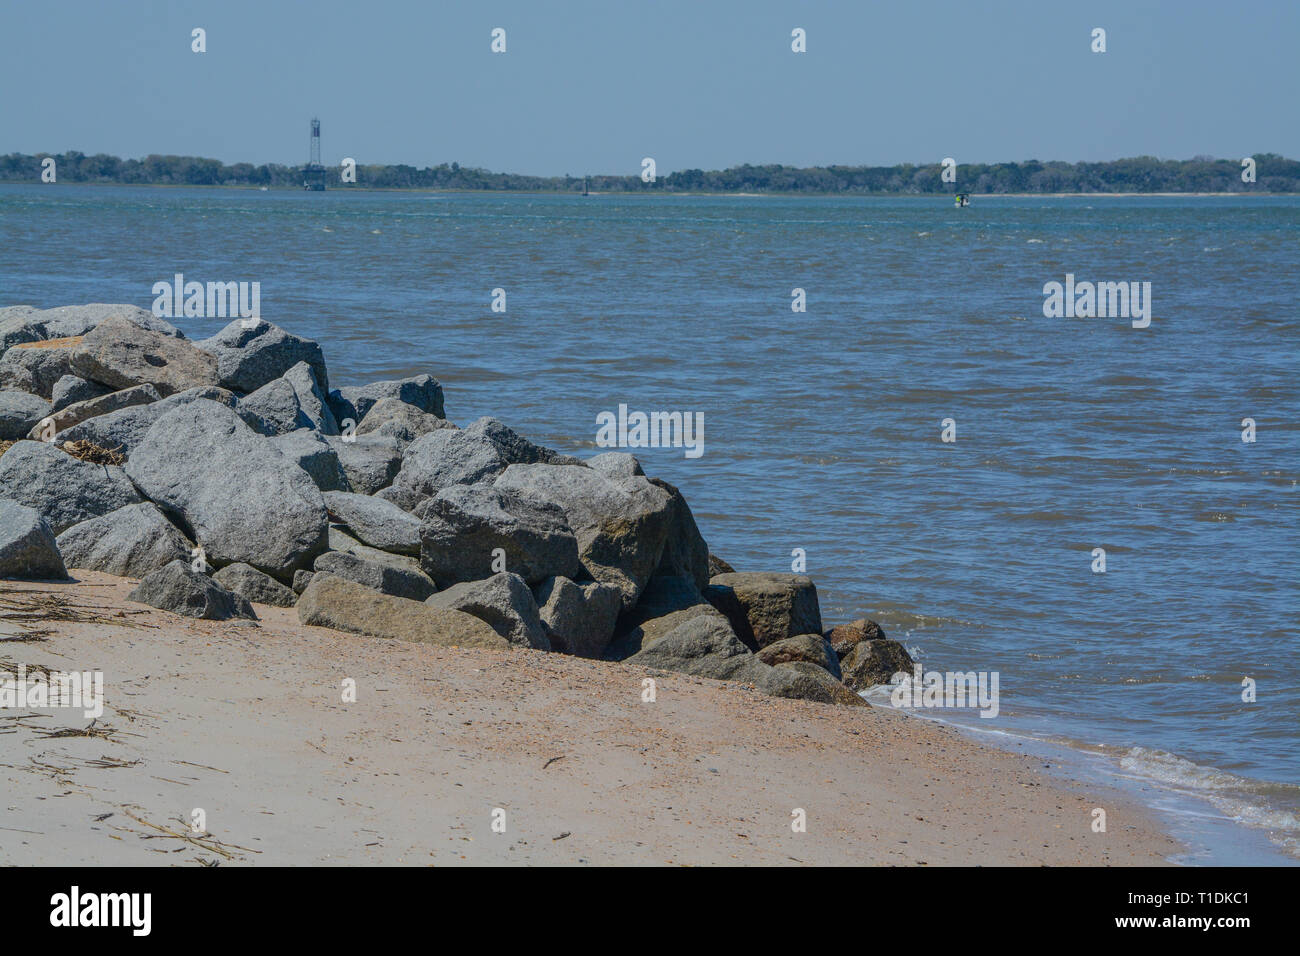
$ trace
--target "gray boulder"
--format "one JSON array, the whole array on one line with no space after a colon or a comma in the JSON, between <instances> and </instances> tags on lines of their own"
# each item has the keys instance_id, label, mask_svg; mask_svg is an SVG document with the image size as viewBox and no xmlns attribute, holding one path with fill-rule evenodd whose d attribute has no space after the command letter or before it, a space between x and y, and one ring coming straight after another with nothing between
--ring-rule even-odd
<instances>
[{"instance_id":1,"label":"gray boulder","mask_svg":"<svg viewBox=\"0 0 1300 956\"><path fill-rule=\"evenodd\" d=\"M280 435L299 429L314 427L313 422L303 411L294 386L286 378L282 377L273 380L239 401L240 408L259 417L265 424L264 434Z\"/></svg>"},{"instance_id":2,"label":"gray boulder","mask_svg":"<svg viewBox=\"0 0 1300 956\"><path fill-rule=\"evenodd\" d=\"M104 515L75 524L57 536L58 545L68 567L102 572L123 577L142 578L175 560L190 558L192 544L162 514L153 503L143 502L123 507Z\"/></svg>"},{"instance_id":3,"label":"gray boulder","mask_svg":"<svg viewBox=\"0 0 1300 956\"><path fill-rule=\"evenodd\" d=\"M0 357L0 388L23 390L50 400L54 384L62 377L72 373L71 358L72 348L79 340L75 338L24 343L13 346Z\"/></svg>"},{"instance_id":4,"label":"gray boulder","mask_svg":"<svg viewBox=\"0 0 1300 956\"><path fill-rule=\"evenodd\" d=\"M442 388L435 378L425 374L404 379L381 381L358 387L346 387L329 392L330 403L338 420L351 419L358 427L378 401L388 398L395 399L441 418L445 417Z\"/></svg>"},{"instance_id":5,"label":"gray boulder","mask_svg":"<svg viewBox=\"0 0 1300 956\"><path fill-rule=\"evenodd\" d=\"M445 419L424 411L415 406L394 398L384 398L376 402L355 430L356 435L376 434L390 436L408 445L423 435L441 429L456 429L455 425Z\"/></svg>"},{"instance_id":6,"label":"gray boulder","mask_svg":"<svg viewBox=\"0 0 1300 956\"><path fill-rule=\"evenodd\" d=\"M326 435L339 435L339 427L327 402L325 393L319 383L312 366L305 362L300 362L287 371L282 378L293 388L299 405L300 414L306 418L312 428Z\"/></svg>"},{"instance_id":7,"label":"gray boulder","mask_svg":"<svg viewBox=\"0 0 1300 956\"><path fill-rule=\"evenodd\" d=\"M0 578L63 579L68 576L52 530L37 510L7 499L0 498Z\"/></svg>"},{"instance_id":8,"label":"gray boulder","mask_svg":"<svg viewBox=\"0 0 1300 956\"><path fill-rule=\"evenodd\" d=\"M280 454L272 442L253 432L233 411L212 401L198 400L172 409L156 420L130 456L126 468L131 480L167 513L176 516L214 565L244 562L277 578L290 579L294 570L307 566L326 546L328 525L324 499L307 473Z\"/></svg>"},{"instance_id":9,"label":"gray boulder","mask_svg":"<svg viewBox=\"0 0 1300 956\"><path fill-rule=\"evenodd\" d=\"M160 400L160 395L152 384L143 384L105 394L70 405L52 414L33 427L27 437L40 441L47 428L52 427L56 435L83 421L129 407L148 404Z\"/></svg>"},{"instance_id":10,"label":"gray boulder","mask_svg":"<svg viewBox=\"0 0 1300 956\"><path fill-rule=\"evenodd\" d=\"M739 572L714 576L705 592L705 597L726 616L742 640L755 650L782 639L804 634L821 634L822 628L818 599L815 585L809 577L797 574L758 572Z\"/></svg>"},{"instance_id":11,"label":"gray boulder","mask_svg":"<svg viewBox=\"0 0 1300 956\"><path fill-rule=\"evenodd\" d=\"M176 560L144 577L136 588L127 595L127 599L193 618L213 620L245 619L256 620L257 616L250 603L244 598L226 589L206 575L192 570L186 560Z\"/></svg>"},{"instance_id":12,"label":"gray boulder","mask_svg":"<svg viewBox=\"0 0 1300 956\"><path fill-rule=\"evenodd\" d=\"M294 573L292 588L295 595L301 595L306 589L315 575L315 571L299 570Z\"/></svg>"},{"instance_id":13,"label":"gray boulder","mask_svg":"<svg viewBox=\"0 0 1300 956\"><path fill-rule=\"evenodd\" d=\"M644 472L637 458L629 453L621 452L607 452L595 456L585 461L586 465L606 477L611 478L622 478L644 476Z\"/></svg>"},{"instance_id":14,"label":"gray boulder","mask_svg":"<svg viewBox=\"0 0 1300 956\"><path fill-rule=\"evenodd\" d=\"M443 489L458 484L472 484L502 473L508 463L495 443L482 435L466 430L446 429L428 433L409 445L402 457L400 469L381 497L408 511L413 511L417 506Z\"/></svg>"},{"instance_id":15,"label":"gray boulder","mask_svg":"<svg viewBox=\"0 0 1300 956\"><path fill-rule=\"evenodd\" d=\"M327 372L320 345L314 341L298 337L271 323L261 320L248 320L250 326L245 328L245 320L236 319L213 336L197 343L198 347L216 356L219 384L230 390L246 393L253 393L275 379L279 378L300 362L305 362L312 368L316 382L323 388L328 389Z\"/></svg>"},{"instance_id":16,"label":"gray boulder","mask_svg":"<svg viewBox=\"0 0 1300 956\"><path fill-rule=\"evenodd\" d=\"M692 579L687 577L655 575L642 591L636 605L622 614L617 623L615 640L610 644L604 656L610 660L623 660L648 647L687 621L699 617L710 617L726 623L726 618L704 600Z\"/></svg>"},{"instance_id":17,"label":"gray boulder","mask_svg":"<svg viewBox=\"0 0 1300 956\"><path fill-rule=\"evenodd\" d=\"M331 551L320 555L315 559L314 572L326 572L393 596L418 601L424 600L436 592L436 583L419 570L410 570L385 562L374 561L350 552Z\"/></svg>"},{"instance_id":18,"label":"gray boulder","mask_svg":"<svg viewBox=\"0 0 1300 956\"><path fill-rule=\"evenodd\" d=\"M26 437L33 428L49 415L50 403L38 396L23 391L3 390L0 394L0 440L14 440Z\"/></svg>"},{"instance_id":19,"label":"gray boulder","mask_svg":"<svg viewBox=\"0 0 1300 956\"><path fill-rule=\"evenodd\" d=\"M665 491L669 497L669 524L663 553L655 573L665 575L680 575L690 577L701 591L708 587L710 579L708 546L699 531L692 513L683 496L675 486L659 479L649 479L650 483Z\"/></svg>"},{"instance_id":20,"label":"gray boulder","mask_svg":"<svg viewBox=\"0 0 1300 956\"><path fill-rule=\"evenodd\" d=\"M293 607L297 600L297 594L287 586L245 563L235 563L226 566L212 575L212 580L250 602L279 607Z\"/></svg>"},{"instance_id":21,"label":"gray boulder","mask_svg":"<svg viewBox=\"0 0 1300 956\"><path fill-rule=\"evenodd\" d=\"M700 615L688 618L669 632L627 659L629 663L717 679L751 681L758 683L764 679L768 670L740 640L721 615Z\"/></svg>"},{"instance_id":22,"label":"gray boulder","mask_svg":"<svg viewBox=\"0 0 1300 956\"><path fill-rule=\"evenodd\" d=\"M56 412L70 405L111 393L114 390L107 386L96 383L71 374L58 378L51 391L51 411Z\"/></svg>"},{"instance_id":23,"label":"gray boulder","mask_svg":"<svg viewBox=\"0 0 1300 956\"><path fill-rule=\"evenodd\" d=\"M333 518L347 527L354 536L366 544L381 550L405 554L419 555L421 543L421 524L420 520L387 501L370 496L338 491L324 493L327 508Z\"/></svg>"},{"instance_id":24,"label":"gray boulder","mask_svg":"<svg viewBox=\"0 0 1300 956\"><path fill-rule=\"evenodd\" d=\"M676 513L669 493L642 477L611 479L592 469L580 466L543 464L511 465L495 480L495 486L559 505L577 538L581 560L587 577L619 587L625 608L630 608L660 563Z\"/></svg>"},{"instance_id":25,"label":"gray boulder","mask_svg":"<svg viewBox=\"0 0 1300 956\"><path fill-rule=\"evenodd\" d=\"M197 386L217 384L216 359L186 340L147 330L122 317L114 316L106 319L89 332L72 351L72 370L81 377L120 389L142 384L152 384L164 397Z\"/></svg>"},{"instance_id":26,"label":"gray boulder","mask_svg":"<svg viewBox=\"0 0 1300 956\"><path fill-rule=\"evenodd\" d=\"M406 447L400 470L383 497L412 512L424 501L445 488L459 484L474 484L498 476L511 464L572 463L585 468L582 463L528 441L495 419L485 417L477 420L462 430L444 429L424 435Z\"/></svg>"},{"instance_id":27,"label":"gray boulder","mask_svg":"<svg viewBox=\"0 0 1300 956\"><path fill-rule=\"evenodd\" d=\"M421 564L428 573L443 584L480 579L491 573L497 548L504 552L504 570L519 574L531 587L553 576L577 578L581 570L577 541L561 509L552 503L524 497L518 493L483 485L452 485L425 502L418 511L423 519L419 527Z\"/></svg>"},{"instance_id":28,"label":"gray boulder","mask_svg":"<svg viewBox=\"0 0 1300 956\"><path fill-rule=\"evenodd\" d=\"M232 393L214 386L202 386L179 392L152 403L134 406L96 416L69 427L59 434L60 441L67 442L86 440L105 448L117 450L128 457L158 418L172 410L195 401L204 400L214 402L236 411L236 398Z\"/></svg>"},{"instance_id":29,"label":"gray boulder","mask_svg":"<svg viewBox=\"0 0 1300 956\"><path fill-rule=\"evenodd\" d=\"M336 446L311 429L301 429L271 438L271 442L281 454L304 470L321 491L348 491L351 487L336 450Z\"/></svg>"},{"instance_id":30,"label":"gray boulder","mask_svg":"<svg viewBox=\"0 0 1300 956\"><path fill-rule=\"evenodd\" d=\"M864 700L817 664L805 661L793 661L778 664L770 668L757 682L760 689L772 696L813 701L826 704L863 707L868 706Z\"/></svg>"},{"instance_id":31,"label":"gray boulder","mask_svg":"<svg viewBox=\"0 0 1300 956\"><path fill-rule=\"evenodd\" d=\"M34 319L41 332L39 338L50 339L84 336L110 318L124 319L143 329L178 339L185 339L184 334L169 322L140 307L130 304L91 303L83 305L63 306L39 311Z\"/></svg>"},{"instance_id":32,"label":"gray boulder","mask_svg":"<svg viewBox=\"0 0 1300 956\"><path fill-rule=\"evenodd\" d=\"M326 439L334 451L346 476L350 490L357 493L373 495L390 486L402 466L404 445L400 440L388 436L374 435L360 436L335 436Z\"/></svg>"},{"instance_id":33,"label":"gray boulder","mask_svg":"<svg viewBox=\"0 0 1300 956\"><path fill-rule=\"evenodd\" d=\"M498 574L484 580L459 583L428 598L426 604L433 607L461 611L477 617L488 624L501 636L514 645L550 650L551 646L540 617L534 597L521 576L507 572Z\"/></svg>"},{"instance_id":34,"label":"gray boulder","mask_svg":"<svg viewBox=\"0 0 1300 956\"><path fill-rule=\"evenodd\" d=\"M537 588L536 597L540 616L553 650L591 659L600 659L610 644L622 601L618 588L593 582L577 583L565 577L550 577Z\"/></svg>"},{"instance_id":35,"label":"gray boulder","mask_svg":"<svg viewBox=\"0 0 1300 956\"><path fill-rule=\"evenodd\" d=\"M311 579L297 602L298 618L303 623L369 636L442 646L507 648L511 645L487 624L472 615L387 595L329 573L317 573Z\"/></svg>"},{"instance_id":36,"label":"gray boulder","mask_svg":"<svg viewBox=\"0 0 1300 956\"><path fill-rule=\"evenodd\" d=\"M94 464L76 459L49 443L24 440L16 442L0 459L0 495L36 509L48 522L56 535L77 524L143 500L120 466Z\"/></svg>"}]
</instances>

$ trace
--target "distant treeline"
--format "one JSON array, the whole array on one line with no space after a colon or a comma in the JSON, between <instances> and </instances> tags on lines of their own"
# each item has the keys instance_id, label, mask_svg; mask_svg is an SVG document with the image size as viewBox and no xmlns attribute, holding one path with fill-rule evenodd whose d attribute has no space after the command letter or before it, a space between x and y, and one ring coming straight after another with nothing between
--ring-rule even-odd
<instances>
[{"instance_id":1,"label":"distant treeline","mask_svg":"<svg viewBox=\"0 0 1300 956\"><path fill-rule=\"evenodd\" d=\"M593 175L588 178L592 192L657 192L865 194L931 194L957 191L979 193L1203 192L1300 192L1300 162L1269 153L1255 155L1254 183L1243 181L1243 160L1197 157L1186 161L1141 157L1096 163L1038 162L958 165L956 184L942 182L940 164L879 167L845 166L798 168L780 165L745 165L720 171L680 170L646 184L639 175ZM193 186L302 187L303 168L276 164L223 163L214 159L152 155L140 160L69 152L62 154L0 155L0 182L41 182L44 158L53 156L55 182ZM453 163L420 169L409 165L356 165L356 187L341 181L339 167L327 167L328 188L401 188L453 190L582 192L584 176L542 177L490 172Z\"/></svg>"}]
</instances>

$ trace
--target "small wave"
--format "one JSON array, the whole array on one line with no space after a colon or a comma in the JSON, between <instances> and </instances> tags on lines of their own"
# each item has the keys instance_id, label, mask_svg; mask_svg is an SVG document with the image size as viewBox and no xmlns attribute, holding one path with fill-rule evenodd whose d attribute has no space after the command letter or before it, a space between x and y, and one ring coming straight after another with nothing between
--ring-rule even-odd
<instances>
[{"instance_id":1,"label":"small wave","mask_svg":"<svg viewBox=\"0 0 1300 956\"><path fill-rule=\"evenodd\" d=\"M1121 769L1183 792L1188 792L1206 799L1221 812L1242 825L1268 831L1271 840L1292 855L1300 857L1300 787L1252 780L1215 768L1203 766L1168 752L1135 746L1122 755L1118 762Z\"/></svg>"}]
</instances>

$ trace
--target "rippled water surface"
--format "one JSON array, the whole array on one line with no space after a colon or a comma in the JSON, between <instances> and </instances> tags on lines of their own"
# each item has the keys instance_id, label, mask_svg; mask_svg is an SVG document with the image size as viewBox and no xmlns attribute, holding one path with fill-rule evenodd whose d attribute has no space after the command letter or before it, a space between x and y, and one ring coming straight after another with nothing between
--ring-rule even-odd
<instances>
[{"instance_id":1,"label":"rippled water surface","mask_svg":"<svg viewBox=\"0 0 1300 956\"><path fill-rule=\"evenodd\" d=\"M509 196L0 186L0 304L152 303L151 285L182 271L188 280L260 280L264 317L323 342L334 386L429 371L444 383L448 416L461 424L488 413L565 452L593 453L597 413L618 408L703 412L706 454L694 461L673 449L640 452L648 471L682 487L713 550L741 569L789 570L792 548L804 548L829 623L867 614L919 652L928 668L1000 671L1003 720L1018 728L1112 750L1125 768L1243 800L1236 813L1287 838L1300 830L1300 693L1297 373L1300 369L1300 200L1285 198L1004 198L955 209L941 199ZM1150 281L1155 309L1147 330L1120 319L1044 319L1042 285L1068 273L1089 281ZM191 339L213 333L222 320L179 320ZM1243 677L1257 681L1258 702L1241 702ZM806 289L808 312L791 312L793 288ZM1258 441L1241 442L1242 418L1257 421ZM507 312L490 311L492 289L506 289ZM944 418L957 421L957 442L939 441ZM1107 573L1091 572L1095 547L1107 549Z\"/></svg>"}]
</instances>

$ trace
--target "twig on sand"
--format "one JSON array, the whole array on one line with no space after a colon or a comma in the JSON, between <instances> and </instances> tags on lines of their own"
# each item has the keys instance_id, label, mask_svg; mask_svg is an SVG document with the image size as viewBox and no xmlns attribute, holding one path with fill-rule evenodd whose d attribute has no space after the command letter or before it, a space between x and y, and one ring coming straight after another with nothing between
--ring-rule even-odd
<instances>
[{"instance_id":1,"label":"twig on sand","mask_svg":"<svg viewBox=\"0 0 1300 956\"><path fill-rule=\"evenodd\" d=\"M545 770L553 763L563 759L567 755L561 755L548 759L541 769Z\"/></svg>"},{"instance_id":2,"label":"twig on sand","mask_svg":"<svg viewBox=\"0 0 1300 956\"><path fill-rule=\"evenodd\" d=\"M158 835L148 834L143 835L142 839L149 839L169 837L183 840L203 849L216 853L228 859L235 859L235 855L227 851L223 846L235 850L260 854L261 851L232 844L228 844L218 840L209 834L201 836L183 832L178 832L146 820L124 809L125 814L132 819L152 829L159 831Z\"/></svg>"}]
</instances>

